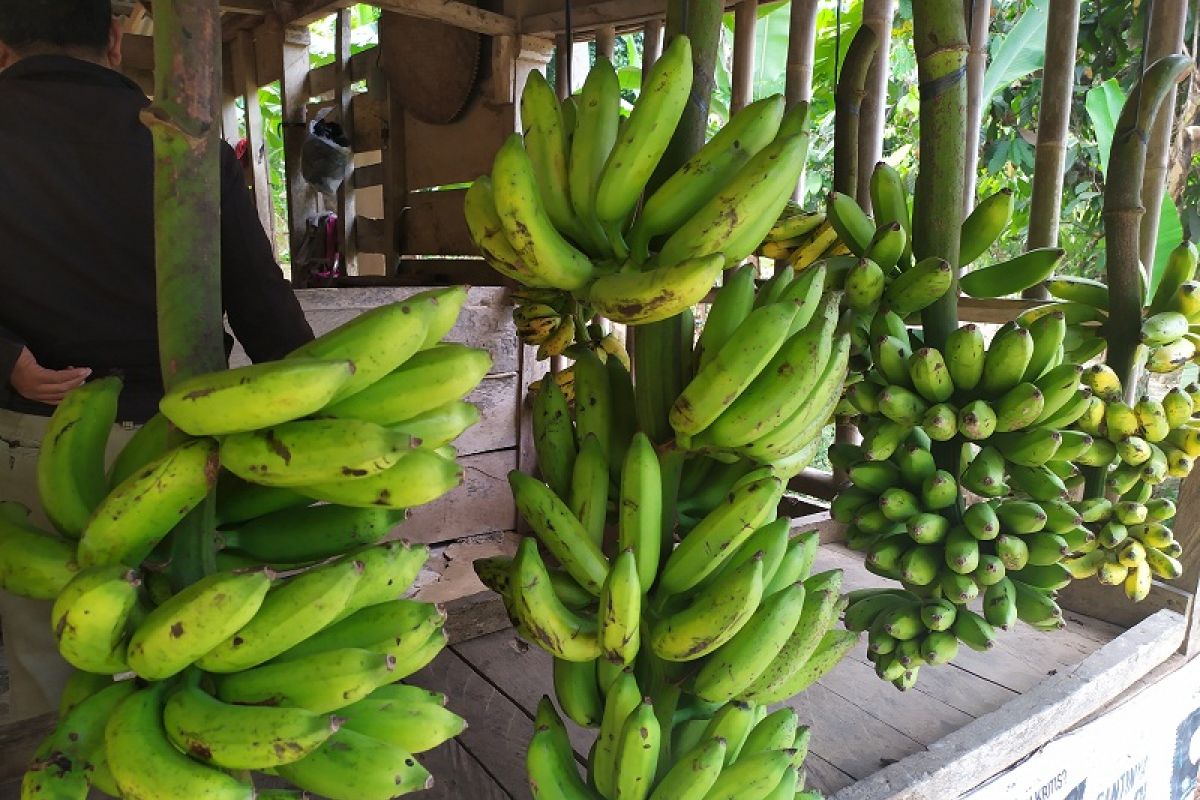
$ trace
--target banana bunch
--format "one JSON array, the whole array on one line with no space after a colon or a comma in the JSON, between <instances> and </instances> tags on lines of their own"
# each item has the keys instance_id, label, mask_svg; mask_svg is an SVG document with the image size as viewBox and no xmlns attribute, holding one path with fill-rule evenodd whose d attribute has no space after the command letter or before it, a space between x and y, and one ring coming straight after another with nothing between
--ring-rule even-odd
<instances>
[{"instance_id":1,"label":"banana bunch","mask_svg":"<svg viewBox=\"0 0 1200 800\"><path fill-rule=\"evenodd\" d=\"M1062 563L1075 580L1096 577L1103 585L1122 586L1130 601L1138 602L1148 597L1154 577L1169 581L1182 575L1182 567L1178 560L1183 551L1168 525L1176 510L1172 500L1165 498L1155 498L1140 502L1136 500L1121 500L1115 502L1103 497L1083 501L1080 511L1093 537Z\"/></svg>"},{"instance_id":2,"label":"banana bunch","mask_svg":"<svg viewBox=\"0 0 1200 800\"><path fill-rule=\"evenodd\" d=\"M1162 374L1174 372L1196 358L1200 336L1191 326L1200 325L1200 282L1195 281L1199 253L1195 244L1185 240L1170 253L1165 269L1152 295L1149 291L1149 279L1143 266L1140 274L1144 308L1138 362L1151 372ZM1102 353L1106 347L1104 337L1109 314L1109 291L1107 285L1095 279L1059 275L1045 282L1046 287L1056 301L1026 311L1022 316L1029 320L1056 311L1065 314L1068 324L1068 345L1078 351L1074 360L1087 361Z\"/></svg>"},{"instance_id":3,"label":"banana bunch","mask_svg":"<svg viewBox=\"0 0 1200 800\"><path fill-rule=\"evenodd\" d=\"M525 344L538 347L538 360L560 355L576 340L576 318L585 319L591 316L587 309L580 306L569 292L551 289L520 289L513 292L514 307L513 316L518 335Z\"/></svg>"},{"instance_id":4,"label":"banana bunch","mask_svg":"<svg viewBox=\"0 0 1200 800\"><path fill-rule=\"evenodd\" d=\"M613 677L601 696L597 696L598 735L590 757L587 779L579 775L565 724L548 696L541 699L535 719L535 732L527 753L527 767L532 797L544 800L583 800L587 798L633 798L639 800L679 800L707 798L714 800L753 800L818 796L803 791L806 779L804 765L810 739L809 728L799 725L795 710L785 707L769 715L765 706L734 702L704 713L698 708L680 708L673 716L643 695L635 672L626 668Z\"/></svg>"},{"instance_id":5,"label":"banana bunch","mask_svg":"<svg viewBox=\"0 0 1200 800\"><path fill-rule=\"evenodd\" d=\"M677 36L654 65L628 119L622 120L619 80L609 59L597 59L576 101L561 104L541 73L530 75L521 97L522 134L513 134L496 155L491 174L477 179L465 195L464 212L472 239L487 261L498 271L529 290L516 322L526 340L539 346L541 356L561 354L578 332L561 304L546 299L567 297L615 322L642 326L676 316L705 297L724 268L738 264L756 250L785 206L803 168L807 151L806 104L786 114L779 94L748 105L654 192L645 191L682 115L692 84L691 44L686 36Z\"/></svg>"},{"instance_id":6,"label":"banana bunch","mask_svg":"<svg viewBox=\"0 0 1200 800\"><path fill-rule=\"evenodd\" d=\"M780 476L789 477L806 467L815 454L815 444L838 404L849 365L851 335L844 331L839 307L840 293L825 291L825 266L818 265L795 276L785 268L756 290L753 267L744 266L728 274L715 299L692 356L693 373L670 403L669 419L679 447L695 453L743 458L771 466Z\"/></svg>"},{"instance_id":7,"label":"banana bunch","mask_svg":"<svg viewBox=\"0 0 1200 800\"><path fill-rule=\"evenodd\" d=\"M121 387L116 379L99 380L73 392L54 415L39 464L39 490L57 536L36 529L18 504L0 503L0 586L54 602L51 621L63 657L80 671L59 728L48 738L26 778L23 797L85 797L91 784L116 797L254 797L246 772L272 770L302 789L333 798L388 798L427 788L432 779L413 756L461 732L464 722L444 707L445 698L395 683L426 666L445 647L444 612L434 605L401 598L427 559L427 547L384 541L410 508L441 496L462 480L451 442L479 419L479 410L463 401L492 365L486 351L440 342L456 321L467 292L457 287L429 291L364 314L277 362L195 377L165 395L159 416L132 439L107 475L103 455ZM215 490L219 570L175 592L162 571L175 525ZM172 428L186 435L179 444L167 439ZM114 674L139 678L114 683Z\"/></svg>"},{"instance_id":8,"label":"banana bunch","mask_svg":"<svg viewBox=\"0 0 1200 800\"><path fill-rule=\"evenodd\" d=\"M849 254L849 249L840 241L836 231L824 212L806 210L796 202L789 200L757 251L758 255L776 261L779 269L785 261L796 273L812 265L816 261Z\"/></svg>"}]
</instances>

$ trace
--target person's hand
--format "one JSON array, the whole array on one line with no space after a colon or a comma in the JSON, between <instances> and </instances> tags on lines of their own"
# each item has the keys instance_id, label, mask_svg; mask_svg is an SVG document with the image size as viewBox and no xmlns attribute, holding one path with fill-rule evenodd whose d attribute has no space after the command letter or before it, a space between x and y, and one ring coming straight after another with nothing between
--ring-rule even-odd
<instances>
[{"instance_id":1,"label":"person's hand","mask_svg":"<svg viewBox=\"0 0 1200 800\"><path fill-rule=\"evenodd\" d=\"M29 400L51 405L58 405L68 392L82 384L93 370L86 368L71 368L63 370L51 370L41 367L32 353L28 348L23 348L13 368L9 381L18 394Z\"/></svg>"}]
</instances>

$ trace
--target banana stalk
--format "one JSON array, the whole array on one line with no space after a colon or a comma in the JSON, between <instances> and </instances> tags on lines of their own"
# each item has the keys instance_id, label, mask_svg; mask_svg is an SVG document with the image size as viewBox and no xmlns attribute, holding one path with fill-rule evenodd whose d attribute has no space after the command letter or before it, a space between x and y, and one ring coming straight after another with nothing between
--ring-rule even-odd
<instances>
[{"instance_id":1,"label":"banana stalk","mask_svg":"<svg viewBox=\"0 0 1200 800\"><path fill-rule=\"evenodd\" d=\"M858 29L847 50L835 92L834 174L833 179L833 190L854 198L857 193L859 166L859 144L860 112L866 92L866 81L879 47L879 37L873 29L864 25Z\"/></svg>"},{"instance_id":2,"label":"banana stalk","mask_svg":"<svg viewBox=\"0 0 1200 800\"><path fill-rule=\"evenodd\" d=\"M166 389L189 377L225 368L220 280L220 239L218 235L220 191L216 85L211 78L220 62L220 24L217 6L207 0L165 0L156 7L154 103L142 112L142 121L151 130L155 157L154 191L158 330L161 368ZM171 579L177 590L216 570L213 544L214 510L211 501L200 504L177 528L173 537Z\"/></svg>"}]
</instances>

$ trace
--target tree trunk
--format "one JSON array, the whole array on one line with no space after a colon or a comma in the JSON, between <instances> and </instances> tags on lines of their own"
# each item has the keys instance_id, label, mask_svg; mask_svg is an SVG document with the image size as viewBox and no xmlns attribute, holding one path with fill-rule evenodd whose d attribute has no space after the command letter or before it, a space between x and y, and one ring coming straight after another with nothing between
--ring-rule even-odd
<instances>
[{"instance_id":1,"label":"tree trunk","mask_svg":"<svg viewBox=\"0 0 1200 800\"><path fill-rule=\"evenodd\" d=\"M1043 86L1039 116L1027 249L1057 247L1062 200L1066 143L1072 100L1079 20L1079 4L1074 0L1051 0L1049 8L1043 74ZM1044 300L1049 295L1040 284L1025 291L1024 297Z\"/></svg>"},{"instance_id":2,"label":"tree trunk","mask_svg":"<svg viewBox=\"0 0 1200 800\"><path fill-rule=\"evenodd\" d=\"M991 0L963 0L970 26L967 62L967 124L965 137L966 145L964 169L964 215L969 214L975 205L975 191L982 119L982 88L987 65L988 35L991 12Z\"/></svg>"},{"instance_id":3,"label":"tree trunk","mask_svg":"<svg viewBox=\"0 0 1200 800\"><path fill-rule=\"evenodd\" d=\"M1142 299L1139 270L1139 235L1144 213L1142 190L1145 174L1149 136L1164 100L1172 93L1175 85L1190 66L1190 59L1180 55L1164 57L1150 65L1125 103L1115 128L1105 186L1103 215L1106 245L1106 266L1110 305L1106 334L1109 345L1106 360L1120 378L1129 404L1133 404L1137 387L1138 369L1136 354L1141 324Z\"/></svg>"},{"instance_id":4,"label":"tree trunk","mask_svg":"<svg viewBox=\"0 0 1200 800\"><path fill-rule=\"evenodd\" d=\"M1171 136L1174 125L1176 92L1173 84L1167 92L1165 106L1161 108L1149 133L1145 171L1141 188L1142 203L1146 210L1139 231L1139 251L1142 262L1148 270L1153 269L1164 190L1171 147ZM1188 12L1187 0L1154 0L1151 8L1150 29L1144 59L1147 66L1165 56L1182 52Z\"/></svg>"},{"instance_id":5,"label":"tree trunk","mask_svg":"<svg viewBox=\"0 0 1200 800\"><path fill-rule=\"evenodd\" d=\"M154 149L154 193L158 336L163 380L167 389L194 375L225 369L220 276L220 198L218 108L221 64L219 11L216 0L161 0L155 3L155 99L142 113L142 121L151 131ZM215 570L212 500L201 504L173 532L171 579L177 590Z\"/></svg>"},{"instance_id":6,"label":"tree trunk","mask_svg":"<svg viewBox=\"0 0 1200 800\"><path fill-rule=\"evenodd\" d=\"M966 65L968 48L966 24L962 0L926 0L914 6L914 40L921 91L920 106L919 168L914 199L913 249L916 260L933 257L944 259L953 267L954 275L949 292L922 313L926 346L942 349L949 333L957 327L958 268L961 222L963 218L967 113Z\"/></svg>"},{"instance_id":7,"label":"tree trunk","mask_svg":"<svg viewBox=\"0 0 1200 800\"><path fill-rule=\"evenodd\" d=\"M870 214L871 208L869 185L871 172L875 164L882 159L884 123L888 101L888 82L890 70L890 44L895 12L895 0L864 0L863 25L872 29L878 38L878 49L867 76L865 87L866 91L861 110L859 128L858 178L855 196L860 205Z\"/></svg>"}]
</instances>

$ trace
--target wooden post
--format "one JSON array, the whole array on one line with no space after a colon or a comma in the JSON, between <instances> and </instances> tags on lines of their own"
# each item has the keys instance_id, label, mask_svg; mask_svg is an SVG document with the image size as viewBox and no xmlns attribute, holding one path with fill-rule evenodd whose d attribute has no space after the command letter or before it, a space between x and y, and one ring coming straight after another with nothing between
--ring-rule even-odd
<instances>
[{"instance_id":1,"label":"wooden post","mask_svg":"<svg viewBox=\"0 0 1200 800\"><path fill-rule=\"evenodd\" d=\"M965 137L966 145L964 171L964 189L963 194L964 214L968 214L975 206L975 190L978 159L980 145L979 141L982 118L982 89L987 63L988 32L991 13L991 0L964 0L970 27L969 36L969 51L967 59L967 124Z\"/></svg>"},{"instance_id":2,"label":"wooden post","mask_svg":"<svg viewBox=\"0 0 1200 800\"><path fill-rule=\"evenodd\" d=\"M642 71L643 81L651 68L661 54L663 34L663 20L654 19L646 22L643 27L643 42Z\"/></svg>"},{"instance_id":3,"label":"wooden post","mask_svg":"<svg viewBox=\"0 0 1200 800\"><path fill-rule=\"evenodd\" d=\"M1048 16L1041 102L1039 117L1027 249L1057 246L1063 186L1067 134L1071 109L1079 22L1079 4L1073 0L1051 0ZM1049 295L1040 284L1025 291L1024 297L1043 299Z\"/></svg>"},{"instance_id":4,"label":"wooden post","mask_svg":"<svg viewBox=\"0 0 1200 800\"><path fill-rule=\"evenodd\" d=\"M616 32L614 26L609 25L598 28L595 35L596 51L596 57L602 56L612 61L615 49Z\"/></svg>"},{"instance_id":5,"label":"wooden post","mask_svg":"<svg viewBox=\"0 0 1200 800\"><path fill-rule=\"evenodd\" d=\"M753 88L758 4L756 0L740 0L735 7L731 98L729 111L731 116L747 106L753 99Z\"/></svg>"},{"instance_id":6,"label":"wooden post","mask_svg":"<svg viewBox=\"0 0 1200 800\"><path fill-rule=\"evenodd\" d=\"M568 62L572 55L572 46L565 35L558 35L556 39L556 91L560 100L567 98L571 95L571 88L568 84Z\"/></svg>"},{"instance_id":7,"label":"wooden post","mask_svg":"<svg viewBox=\"0 0 1200 800\"><path fill-rule=\"evenodd\" d=\"M167 389L192 376L226 368L221 293L219 124L218 105L221 70L220 17L216 0L160 0L155 5L155 101L141 113L142 122L151 130L154 149L156 296L161 373ZM211 499L195 508L172 532L170 579L176 591L215 571L214 511Z\"/></svg>"},{"instance_id":8,"label":"wooden post","mask_svg":"<svg viewBox=\"0 0 1200 800\"><path fill-rule=\"evenodd\" d=\"M232 44L232 67L235 90L242 95L244 103L243 115L250 162L250 174L257 211L263 228L274 247L272 195L269 179L263 119L259 102L259 89L255 73L254 41L249 31L240 31Z\"/></svg>"},{"instance_id":9,"label":"wooden post","mask_svg":"<svg viewBox=\"0 0 1200 800\"><path fill-rule=\"evenodd\" d=\"M817 14L819 10L819 0L791 0L789 30L789 41L786 66L785 89L785 102L788 109L802 101L811 101ZM800 201L804 194L806 174L802 172L793 196L793 200Z\"/></svg>"},{"instance_id":10,"label":"wooden post","mask_svg":"<svg viewBox=\"0 0 1200 800\"><path fill-rule=\"evenodd\" d=\"M878 50L868 72L860 115L857 189L855 196L859 204L869 213L872 209L869 189L870 177L875 164L882 159L883 134L888 98L888 82L890 71L890 43L895 11L895 0L864 0L863 25L872 28L878 39Z\"/></svg>"},{"instance_id":11,"label":"wooden post","mask_svg":"<svg viewBox=\"0 0 1200 800\"><path fill-rule=\"evenodd\" d=\"M315 194L300 172L301 153L307 133L307 78L309 70L309 35L306 28L288 27L283 32L281 51L282 62L280 86L282 113L282 130L288 215L289 244L293 267L292 280L300 289L305 285L307 276L296 268L301 245L306 232L307 220L316 211Z\"/></svg>"},{"instance_id":12,"label":"wooden post","mask_svg":"<svg viewBox=\"0 0 1200 800\"><path fill-rule=\"evenodd\" d=\"M1171 148L1171 135L1174 127L1176 88L1172 86L1149 134L1145 172L1142 185L1142 202L1145 207L1139 233L1139 250L1142 263L1149 269L1153 268L1156 257L1156 246L1161 213L1163 192L1165 187ZM1148 65L1167 55L1184 52L1184 38L1189 4L1184 0L1153 0L1149 25L1149 34L1143 62Z\"/></svg>"},{"instance_id":13,"label":"wooden post","mask_svg":"<svg viewBox=\"0 0 1200 800\"><path fill-rule=\"evenodd\" d=\"M1200 653L1200 614L1196 608L1195 597L1200 594L1200 471L1196 471L1182 482L1177 501L1177 514L1171 525L1184 550L1179 558L1183 566L1183 574L1175 583L1180 588L1193 594L1193 602L1184 649L1185 654L1190 658Z\"/></svg>"},{"instance_id":14,"label":"wooden post","mask_svg":"<svg viewBox=\"0 0 1200 800\"><path fill-rule=\"evenodd\" d=\"M352 101L353 97L352 78L350 69L351 43L351 12L347 8L337 12L336 19L335 52L335 94L339 108L341 125L346 138L354 142ZM356 208L353 180L353 154L348 171L338 191L338 235L346 275L357 275Z\"/></svg>"}]
</instances>

